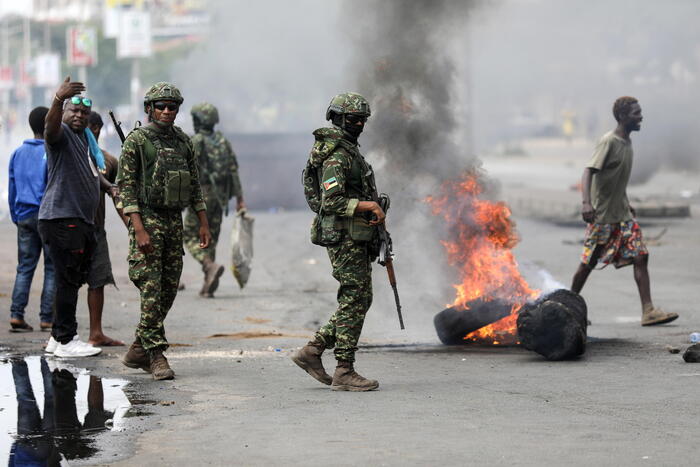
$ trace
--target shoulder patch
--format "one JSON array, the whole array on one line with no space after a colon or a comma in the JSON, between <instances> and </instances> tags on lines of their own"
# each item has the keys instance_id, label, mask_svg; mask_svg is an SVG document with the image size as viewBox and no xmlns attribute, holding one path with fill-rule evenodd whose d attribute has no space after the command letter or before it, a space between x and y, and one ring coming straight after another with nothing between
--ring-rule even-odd
<instances>
[{"instance_id":1,"label":"shoulder patch","mask_svg":"<svg viewBox=\"0 0 700 467\"><path fill-rule=\"evenodd\" d=\"M323 181L323 186L325 191L328 191L338 186L337 178L335 176Z\"/></svg>"}]
</instances>

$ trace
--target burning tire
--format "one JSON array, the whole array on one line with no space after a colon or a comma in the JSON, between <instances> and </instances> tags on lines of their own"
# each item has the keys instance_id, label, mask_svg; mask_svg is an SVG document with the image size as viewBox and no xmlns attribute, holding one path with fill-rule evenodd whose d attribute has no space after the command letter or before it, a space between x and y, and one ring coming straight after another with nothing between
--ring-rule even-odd
<instances>
[{"instance_id":1,"label":"burning tire","mask_svg":"<svg viewBox=\"0 0 700 467\"><path fill-rule=\"evenodd\" d=\"M526 349L535 351L549 360L561 360L574 358L585 353L587 334L587 307L582 297L568 290L560 289L541 298L534 305L523 310L518 317L517 322L518 335L521 343Z\"/></svg>"},{"instance_id":2,"label":"burning tire","mask_svg":"<svg viewBox=\"0 0 700 467\"><path fill-rule=\"evenodd\" d=\"M461 345L465 344L464 337L474 331L501 319L510 314L513 305L500 300L492 300L486 301L479 299L469 303L469 309L448 308L438 313L434 318L434 325L439 338L444 345Z\"/></svg>"}]
</instances>

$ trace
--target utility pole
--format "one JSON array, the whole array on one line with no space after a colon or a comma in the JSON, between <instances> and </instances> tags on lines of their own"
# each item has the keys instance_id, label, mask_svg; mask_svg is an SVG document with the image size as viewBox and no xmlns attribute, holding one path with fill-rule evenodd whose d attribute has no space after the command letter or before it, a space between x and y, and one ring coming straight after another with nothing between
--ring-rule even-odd
<instances>
[{"instance_id":1,"label":"utility pole","mask_svg":"<svg viewBox=\"0 0 700 467\"><path fill-rule=\"evenodd\" d=\"M5 69L10 66L10 46L9 41L10 35L9 26L9 18L5 17L2 20L2 67ZM9 108L10 89L4 89L2 92L2 111L7 112Z\"/></svg>"},{"instance_id":2,"label":"utility pole","mask_svg":"<svg viewBox=\"0 0 700 467\"><path fill-rule=\"evenodd\" d=\"M85 65L80 65L78 68L78 81L83 83L87 89L87 69Z\"/></svg>"},{"instance_id":3,"label":"utility pole","mask_svg":"<svg viewBox=\"0 0 700 467\"><path fill-rule=\"evenodd\" d=\"M140 113L140 109L142 102L140 98L141 83L140 78L140 58L133 57L131 63L130 93L131 95L131 111L133 116L132 121L136 121Z\"/></svg>"},{"instance_id":4,"label":"utility pole","mask_svg":"<svg viewBox=\"0 0 700 467\"><path fill-rule=\"evenodd\" d=\"M30 113L32 97L31 94L31 84L27 81L23 80L27 75L31 60L31 37L30 20L28 16L23 19L23 61L24 63L22 69L23 73L22 80L22 84L24 95L24 110L26 116Z\"/></svg>"},{"instance_id":5,"label":"utility pole","mask_svg":"<svg viewBox=\"0 0 700 467\"><path fill-rule=\"evenodd\" d=\"M47 54L51 53L52 48L51 31L51 23L48 21L44 21L43 26L43 45L44 53ZM51 100L53 95L53 90L48 86L44 88L44 101L47 102Z\"/></svg>"}]
</instances>

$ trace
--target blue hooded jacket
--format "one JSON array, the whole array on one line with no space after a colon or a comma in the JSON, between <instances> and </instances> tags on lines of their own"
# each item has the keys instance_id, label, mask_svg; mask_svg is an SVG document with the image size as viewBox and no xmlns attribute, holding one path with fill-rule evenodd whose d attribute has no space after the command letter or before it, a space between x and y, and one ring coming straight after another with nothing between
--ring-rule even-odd
<instances>
[{"instance_id":1,"label":"blue hooded jacket","mask_svg":"<svg viewBox=\"0 0 700 467\"><path fill-rule=\"evenodd\" d=\"M9 204L12 221L15 223L38 214L39 208L47 184L47 161L44 143L44 139L26 139L20 147L13 152L9 165Z\"/></svg>"}]
</instances>

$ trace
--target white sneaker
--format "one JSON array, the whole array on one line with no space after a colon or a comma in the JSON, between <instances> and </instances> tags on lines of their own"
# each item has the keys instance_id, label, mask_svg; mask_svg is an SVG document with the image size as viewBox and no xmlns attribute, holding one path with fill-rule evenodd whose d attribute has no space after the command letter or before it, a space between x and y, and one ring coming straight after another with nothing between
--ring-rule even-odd
<instances>
[{"instance_id":1,"label":"white sneaker","mask_svg":"<svg viewBox=\"0 0 700 467\"><path fill-rule=\"evenodd\" d=\"M51 336L48 341L46 346L44 350L46 354L53 354L55 351L58 345L58 341L57 341Z\"/></svg>"},{"instance_id":2,"label":"white sneaker","mask_svg":"<svg viewBox=\"0 0 700 467\"><path fill-rule=\"evenodd\" d=\"M103 350L79 340L78 335L75 335L73 339L69 343L65 344L58 343L56 350L54 352L54 356L64 358L93 356L98 354Z\"/></svg>"}]
</instances>

